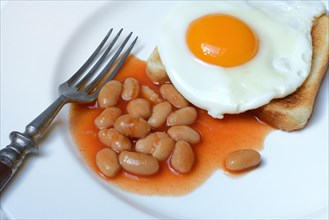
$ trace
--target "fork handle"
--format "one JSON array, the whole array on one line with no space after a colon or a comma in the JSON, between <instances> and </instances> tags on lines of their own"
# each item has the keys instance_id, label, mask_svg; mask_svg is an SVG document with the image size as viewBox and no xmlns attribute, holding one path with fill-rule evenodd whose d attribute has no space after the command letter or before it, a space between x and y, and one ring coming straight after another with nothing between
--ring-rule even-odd
<instances>
[{"instance_id":1,"label":"fork handle","mask_svg":"<svg viewBox=\"0 0 329 220\"><path fill-rule=\"evenodd\" d=\"M15 173L17 169L22 163L25 158L28 154L37 152L38 150L37 144L43 136L48 127L62 107L68 102L68 98L64 96L59 96L49 107L30 123L27 125L24 133L14 131L9 135L11 142L8 146L0 150L0 193L11 178Z\"/></svg>"},{"instance_id":2,"label":"fork handle","mask_svg":"<svg viewBox=\"0 0 329 220\"><path fill-rule=\"evenodd\" d=\"M0 162L0 189L2 190L3 186L4 187L11 177L13 173L11 168L4 163L2 162Z\"/></svg>"},{"instance_id":3,"label":"fork handle","mask_svg":"<svg viewBox=\"0 0 329 220\"><path fill-rule=\"evenodd\" d=\"M41 139L51 123L62 108L68 101L68 97L60 95L48 108L47 108L38 116L31 122L26 126L25 133L23 134L29 135L27 136L31 138L37 143L38 143L40 139Z\"/></svg>"},{"instance_id":4,"label":"fork handle","mask_svg":"<svg viewBox=\"0 0 329 220\"><path fill-rule=\"evenodd\" d=\"M11 142L8 146L0 150L0 192L15 173L17 169L22 163L26 156L31 153L36 153L38 149L32 138L27 135L27 134L14 131L9 135Z\"/></svg>"}]
</instances>

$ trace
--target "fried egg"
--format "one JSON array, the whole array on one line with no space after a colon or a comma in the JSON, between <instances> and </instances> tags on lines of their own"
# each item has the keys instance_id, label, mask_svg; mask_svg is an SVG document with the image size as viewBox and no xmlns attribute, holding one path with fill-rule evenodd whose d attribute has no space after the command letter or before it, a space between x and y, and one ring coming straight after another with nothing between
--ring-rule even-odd
<instances>
[{"instance_id":1,"label":"fried egg","mask_svg":"<svg viewBox=\"0 0 329 220\"><path fill-rule=\"evenodd\" d=\"M178 4L170 13L163 23L158 44L159 54L167 72L172 82L181 94L189 101L200 108L207 110L212 117L222 118L224 114L236 114L265 105L273 99L284 97L293 92L304 82L310 72L312 56L312 45L311 32L313 19L326 11L324 4L317 1L192 1L188 2L184 1Z\"/></svg>"}]
</instances>

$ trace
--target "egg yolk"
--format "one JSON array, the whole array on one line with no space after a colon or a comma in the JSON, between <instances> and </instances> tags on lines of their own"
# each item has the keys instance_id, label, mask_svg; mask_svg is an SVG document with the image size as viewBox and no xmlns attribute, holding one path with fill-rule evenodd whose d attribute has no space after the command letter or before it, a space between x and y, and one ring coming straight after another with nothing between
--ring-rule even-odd
<instances>
[{"instance_id":1,"label":"egg yolk","mask_svg":"<svg viewBox=\"0 0 329 220\"><path fill-rule=\"evenodd\" d=\"M189 26L186 33L186 41L189 48L194 55L201 60L207 63L225 67L234 67L246 63L254 57L258 50L258 40L253 31L242 21L232 16L221 14L213 14L201 17L193 21Z\"/></svg>"}]
</instances>

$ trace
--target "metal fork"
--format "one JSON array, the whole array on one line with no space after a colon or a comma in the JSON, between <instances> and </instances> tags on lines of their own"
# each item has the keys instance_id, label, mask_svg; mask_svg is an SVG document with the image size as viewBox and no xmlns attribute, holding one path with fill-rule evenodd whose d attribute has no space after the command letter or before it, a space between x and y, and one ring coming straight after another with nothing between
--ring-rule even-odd
<instances>
[{"instance_id":1,"label":"metal fork","mask_svg":"<svg viewBox=\"0 0 329 220\"><path fill-rule=\"evenodd\" d=\"M100 44L88 59L73 76L59 86L59 96L49 107L30 123L26 126L24 134L16 131L9 134L11 142L8 146L0 150L0 192L11 178L28 154L35 153L38 151L37 145L44 135L47 129L63 106L68 103L90 103L96 100L98 94L101 88L104 84L115 76L127 58L135 44L138 37L135 38L123 54L122 52L132 35L132 32L126 37L109 61L101 71L97 71L105 62L109 57L110 52L121 34L123 29L119 31L106 48L105 45L113 31L112 28L106 35ZM104 82L99 86L98 86L106 76L108 76ZM112 68L111 74L107 72Z\"/></svg>"}]
</instances>

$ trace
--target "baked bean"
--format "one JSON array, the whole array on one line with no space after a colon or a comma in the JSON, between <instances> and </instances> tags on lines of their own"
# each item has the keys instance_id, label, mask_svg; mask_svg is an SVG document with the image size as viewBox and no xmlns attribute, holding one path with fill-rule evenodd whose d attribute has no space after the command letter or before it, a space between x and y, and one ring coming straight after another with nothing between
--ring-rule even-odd
<instances>
[{"instance_id":1,"label":"baked bean","mask_svg":"<svg viewBox=\"0 0 329 220\"><path fill-rule=\"evenodd\" d=\"M175 143L175 142L172 138L168 137L169 138L164 138L159 140L155 146L153 152L152 151L152 156L153 156L159 160L159 161L163 161L167 159L170 155L174 147Z\"/></svg>"},{"instance_id":2,"label":"baked bean","mask_svg":"<svg viewBox=\"0 0 329 220\"><path fill-rule=\"evenodd\" d=\"M109 107L105 109L104 109L100 115L95 118L94 122L97 128L98 127L100 129L111 127L114 123L114 122L122 113L120 109L121 108L113 107Z\"/></svg>"},{"instance_id":3,"label":"baked bean","mask_svg":"<svg viewBox=\"0 0 329 220\"><path fill-rule=\"evenodd\" d=\"M168 102L163 102L154 106L152 110L152 114L148 121L149 124L154 128L158 128L164 125L168 116L172 110L172 105Z\"/></svg>"},{"instance_id":4,"label":"baked bean","mask_svg":"<svg viewBox=\"0 0 329 220\"><path fill-rule=\"evenodd\" d=\"M98 95L98 104L100 108L105 108L116 105L120 97L122 89L122 83L116 80L112 80L108 82L101 88L101 89Z\"/></svg>"},{"instance_id":5,"label":"baked bean","mask_svg":"<svg viewBox=\"0 0 329 220\"><path fill-rule=\"evenodd\" d=\"M141 98L137 98L130 101L127 106L127 111L131 116L136 117L141 117L145 119L147 119L150 117L152 108L150 103L145 99Z\"/></svg>"},{"instance_id":6,"label":"baked bean","mask_svg":"<svg viewBox=\"0 0 329 220\"><path fill-rule=\"evenodd\" d=\"M152 103L160 103L162 100L158 94L153 90L150 87L146 86L142 86L142 91L141 93L142 97L146 99Z\"/></svg>"},{"instance_id":7,"label":"baked bean","mask_svg":"<svg viewBox=\"0 0 329 220\"><path fill-rule=\"evenodd\" d=\"M168 82L169 82L169 78L161 61L157 48L155 48L148 59L147 60L146 67L146 71L147 75L153 83L158 84L162 84Z\"/></svg>"},{"instance_id":8,"label":"baked bean","mask_svg":"<svg viewBox=\"0 0 329 220\"><path fill-rule=\"evenodd\" d=\"M131 144L128 138L122 135L116 130L112 128L110 129L103 129L99 131L98 136L99 140L105 145L111 147L114 151L119 152L123 151L124 150L131 150Z\"/></svg>"},{"instance_id":9,"label":"baked bean","mask_svg":"<svg viewBox=\"0 0 329 220\"><path fill-rule=\"evenodd\" d=\"M191 144L195 144L199 142L200 142L201 138L200 134L197 131L190 127L185 125L177 125L179 126L174 126L168 129L168 133L170 137L174 139L176 141L183 140L188 142Z\"/></svg>"},{"instance_id":10,"label":"baked bean","mask_svg":"<svg viewBox=\"0 0 329 220\"><path fill-rule=\"evenodd\" d=\"M124 151L119 154L119 162L123 169L133 174L147 176L155 174L159 169L159 164L158 160L154 157L149 155L144 154L135 152Z\"/></svg>"},{"instance_id":11,"label":"baked bean","mask_svg":"<svg viewBox=\"0 0 329 220\"><path fill-rule=\"evenodd\" d=\"M261 155L256 151L251 149L247 149L245 150L239 150L234 152L229 155L225 161L225 165L228 170L235 171L240 171L257 166L260 163L261 159Z\"/></svg>"},{"instance_id":12,"label":"baked bean","mask_svg":"<svg viewBox=\"0 0 329 220\"><path fill-rule=\"evenodd\" d=\"M178 172L183 174L189 172L192 168L194 164L195 158L195 156L192 148L188 142L184 141L179 141L175 144L174 148L170 161L171 167Z\"/></svg>"},{"instance_id":13,"label":"baked bean","mask_svg":"<svg viewBox=\"0 0 329 220\"><path fill-rule=\"evenodd\" d=\"M172 84L165 84L160 87L160 92L163 98L164 98L170 102L173 105L178 108L180 108L187 107L189 104L187 100L182 96Z\"/></svg>"},{"instance_id":14,"label":"baked bean","mask_svg":"<svg viewBox=\"0 0 329 220\"><path fill-rule=\"evenodd\" d=\"M190 106L189 106L177 110L169 115L167 119L167 124L168 126L181 125L190 125L192 124L196 121L197 117L197 112L195 108Z\"/></svg>"},{"instance_id":15,"label":"baked bean","mask_svg":"<svg viewBox=\"0 0 329 220\"><path fill-rule=\"evenodd\" d=\"M155 146L156 146L160 139L166 138L170 137L164 132L155 132L148 135L144 138L137 141L135 146L135 150L138 152L147 154L151 154Z\"/></svg>"},{"instance_id":16,"label":"baked bean","mask_svg":"<svg viewBox=\"0 0 329 220\"><path fill-rule=\"evenodd\" d=\"M130 115L123 115L119 117L118 117L115 122L114 124L114 128L122 134L128 137L135 138L142 138L146 136L150 131L150 126L144 119L139 117L137 118Z\"/></svg>"},{"instance_id":17,"label":"baked bean","mask_svg":"<svg viewBox=\"0 0 329 220\"><path fill-rule=\"evenodd\" d=\"M140 85L138 80L134 78L128 78L124 81L123 86L123 90L121 95L122 99L128 101L138 97L138 96L140 92Z\"/></svg>"},{"instance_id":18,"label":"baked bean","mask_svg":"<svg viewBox=\"0 0 329 220\"><path fill-rule=\"evenodd\" d=\"M114 176L120 171L121 167L119 163L117 154L111 149L109 148L104 148L97 152L96 157L96 164L99 169L101 172L103 174L108 177L112 177Z\"/></svg>"}]
</instances>

